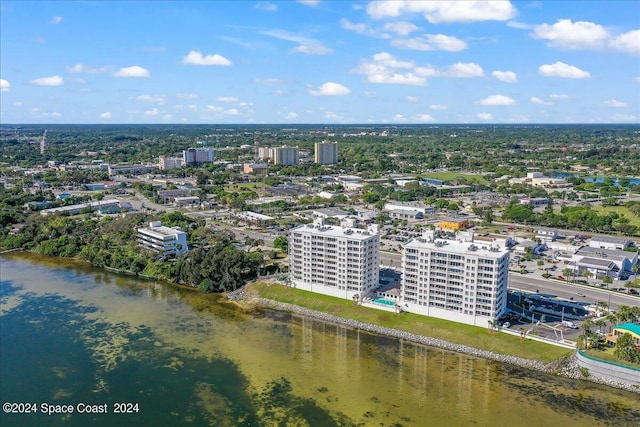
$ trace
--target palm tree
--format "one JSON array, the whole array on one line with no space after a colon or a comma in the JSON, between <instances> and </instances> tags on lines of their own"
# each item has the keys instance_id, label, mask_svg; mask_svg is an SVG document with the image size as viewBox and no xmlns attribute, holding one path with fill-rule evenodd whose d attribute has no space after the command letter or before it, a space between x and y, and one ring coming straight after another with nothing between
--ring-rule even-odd
<instances>
[{"instance_id":1,"label":"palm tree","mask_svg":"<svg viewBox=\"0 0 640 427\"><path fill-rule=\"evenodd\" d=\"M603 318L599 318L593 322L596 326L598 326L600 332L602 332L602 329L606 326L606 322Z\"/></svg>"}]
</instances>

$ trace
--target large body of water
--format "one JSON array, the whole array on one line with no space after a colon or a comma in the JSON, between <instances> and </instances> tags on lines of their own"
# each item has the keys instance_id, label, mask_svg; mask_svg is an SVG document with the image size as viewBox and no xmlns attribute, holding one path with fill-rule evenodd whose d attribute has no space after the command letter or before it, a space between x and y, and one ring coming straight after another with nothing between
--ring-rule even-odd
<instances>
[{"instance_id":1,"label":"large body of water","mask_svg":"<svg viewBox=\"0 0 640 427\"><path fill-rule=\"evenodd\" d=\"M0 426L15 426L457 426L596 426L601 425L640 426L640 395L580 381L572 381L535 372L274 311L244 312L221 298L150 281L110 273L75 262L23 254L0 256L0 401L37 404L38 414L0 414ZM42 415L42 404L72 404L74 413ZM117 414L113 411L121 401L137 404L138 413ZM83 405L106 405L107 414L77 413Z\"/></svg>"}]
</instances>

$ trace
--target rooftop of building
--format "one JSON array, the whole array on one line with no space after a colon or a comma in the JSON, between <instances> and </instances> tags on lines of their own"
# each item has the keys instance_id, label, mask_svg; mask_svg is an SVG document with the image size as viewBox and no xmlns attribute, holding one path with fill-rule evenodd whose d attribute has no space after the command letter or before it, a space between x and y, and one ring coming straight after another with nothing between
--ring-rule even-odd
<instances>
[{"instance_id":1,"label":"rooftop of building","mask_svg":"<svg viewBox=\"0 0 640 427\"><path fill-rule=\"evenodd\" d=\"M347 237L352 240L361 240L363 241L378 236L379 238L379 231L377 226L371 226L367 228L359 228L340 226L332 226L323 224L317 223L304 224L290 230L290 234L297 233L328 236L335 237Z\"/></svg>"},{"instance_id":2,"label":"rooftop of building","mask_svg":"<svg viewBox=\"0 0 640 427\"><path fill-rule=\"evenodd\" d=\"M161 225L154 225L154 222L149 225L151 226L138 228L138 231L147 234L161 236L172 236L182 234L187 234L178 228L173 228Z\"/></svg>"},{"instance_id":3,"label":"rooftop of building","mask_svg":"<svg viewBox=\"0 0 640 427\"><path fill-rule=\"evenodd\" d=\"M596 248L588 246L583 246L576 251L575 255L576 255L594 258L605 258L609 260L616 261L623 261L626 259L632 259L636 254L632 252L614 249L610 249Z\"/></svg>"},{"instance_id":4,"label":"rooftop of building","mask_svg":"<svg viewBox=\"0 0 640 427\"><path fill-rule=\"evenodd\" d=\"M616 330L620 330L632 333L633 334L640 338L640 324L632 323L626 323L618 325L613 329Z\"/></svg>"},{"instance_id":5,"label":"rooftop of building","mask_svg":"<svg viewBox=\"0 0 640 427\"><path fill-rule=\"evenodd\" d=\"M607 236L594 236L591 238L591 242L613 243L614 244L626 244L631 241L629 240L631 239L623 237Z\"/></svg>"},{"instance_id":6,"label":"rooftop of building","mask_svg":"<svg viewBox=\"0 0 640 427\"><path fill-rule=\"evenodd\" d=\"M423 237L419 237L411 240L403 246L404 248L411 249L427 249L456 254L476 255L480 257L498 259L509 253L509 251L495 244L489 244L482 242L475 242L455 240L436 239L432 240Z\"/></svg>"}]
</instances>

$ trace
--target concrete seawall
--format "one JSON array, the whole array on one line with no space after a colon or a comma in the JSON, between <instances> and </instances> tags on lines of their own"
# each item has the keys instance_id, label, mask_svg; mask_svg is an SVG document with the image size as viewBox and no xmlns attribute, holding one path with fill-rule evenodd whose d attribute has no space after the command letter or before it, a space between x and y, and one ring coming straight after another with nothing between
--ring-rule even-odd
<instances>
[{"instance_id":1,"label":"concrete seawall","mask_svg":"<svg viewBox=\"0 0 640 427\"><path fill-rule=\"evenodd\" d=\"M576 352L576 360L579 367L588 369L590 378L592 377L597 380L605 382L616 382L626 384L630 387L640 391L640 369L635 369L595 358L580 351Z\"/></svg>"}]
</instances>

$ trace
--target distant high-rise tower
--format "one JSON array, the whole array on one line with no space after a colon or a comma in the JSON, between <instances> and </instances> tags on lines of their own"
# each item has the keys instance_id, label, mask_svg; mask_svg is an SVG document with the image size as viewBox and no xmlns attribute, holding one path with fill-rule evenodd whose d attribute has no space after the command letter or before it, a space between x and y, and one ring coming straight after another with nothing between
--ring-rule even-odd
<instances>
[{"instance_id":1,"label":"distant high-rise tower","mask_svg":"<svg viewBox=\"0 0 640 427\"><path fill-rule=\"evenodd\" d=\"M190 148L186 150L183 150L183 164L187 166L205 163L212 163L214 160L214 149L210 147L203 147L201 148Z\"/></svg>"},{"instance_id":2,"label":"distant high-rise tower","mask_svg":"<svg viewBox=\"0 0 640 427\"><path fill-rule=\"evenodd\" d=\"M336 164L338 161L338 144L339 143L335 142L324 141L320 143L315 143L315 163L320 164Z\"/></svg>"},{"instance_id":3,"label":"distant high-rise tower","mask_svg":"<svg viewBox=\"0 0 640 427\"><path fill-rule=\"evenodd\" d=\"M46 145L46 139L47 131L45 128L45 130L40 143L40 154L44 154Z\"/></svg>"},{"instance_id":4,"label":"distant high-rise tower","mask_svg":"<svg viewBox=\"0 0 640 427\"><path fill-rule=\"evenodd\" d=\"M273 163L276 165L299 165L299 151L298 147L290 147L284 146L282 147L278 147L273 149Z\"/></svg>"}]
</instances>

